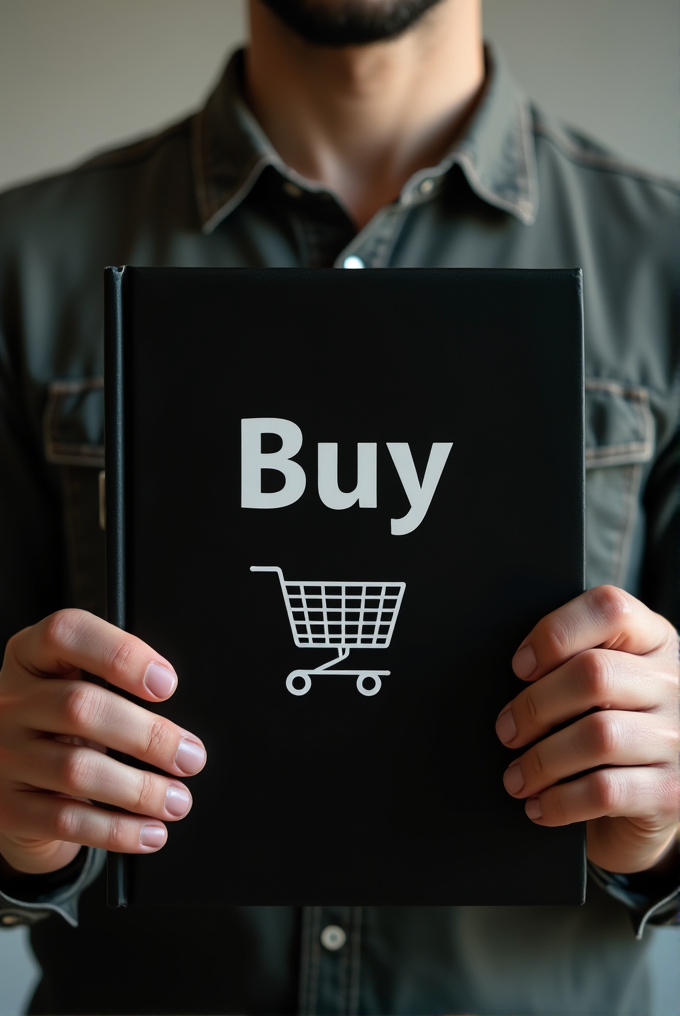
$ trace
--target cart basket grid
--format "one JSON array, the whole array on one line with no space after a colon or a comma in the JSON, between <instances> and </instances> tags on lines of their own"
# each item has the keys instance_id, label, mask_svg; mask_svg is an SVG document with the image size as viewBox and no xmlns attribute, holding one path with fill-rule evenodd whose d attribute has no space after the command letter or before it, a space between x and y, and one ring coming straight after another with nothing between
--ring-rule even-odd
<instances>
[{"instance_id":1,"label":"cart basket grid","mask_svg":"<svg viewBox=\"0 0 680 1016\"><path fill-rule=\"evenodd\" d=\"M287 581L278 566L250 566L253 572L276 572L279 578L295 643L297 647L384 648L389 646L405 588L405 582L389 582Z\"/></svg>"}]
</instances>

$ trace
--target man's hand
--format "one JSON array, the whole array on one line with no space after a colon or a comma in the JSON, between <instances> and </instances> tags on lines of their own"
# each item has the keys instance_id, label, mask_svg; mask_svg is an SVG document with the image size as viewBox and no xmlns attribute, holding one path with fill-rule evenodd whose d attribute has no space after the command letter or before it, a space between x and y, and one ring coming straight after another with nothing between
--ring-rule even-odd
<instances>
[{"instance_id":1,"label":"man's hand","mask_svg":"<svg viewBox=\"0 0 680 1016\"><path fill-rule=\"evenodd\" d=\"M543 826L559 826L586 819L588 857L608 871L627 873L649 869L662 857L673 839L680 814L680 674L677 633L670 623L619 588L604 585L586 592L542 619L521 644L512 661L515 675L531 684L501 711L495 726L498 736L509 748L520 748L538 741L507 768L502 779L510 795L525 800L528 818ZM552 728L580 716L574 723L554 733ZM558 782L594 768L580 778Z\"/></svg>"},{"instance_id":2,"label":"man's hand","mask_svg":"<svg viewBox=\"0 0 680 1016\"><path fill-rule=\"evenodd\" d=\"M15 635L8 643L0 676L0 853L12 867L22 872L43 873L59 869L74 859L82 844L131 853L151 853L163 846L167 838L166 822L184 818L192 804L191 795L179 778L199 773L205 763L205 750L197 737L164 718L107 689L81 679L80 671L87 671L147 702L159 702L173 695L178 680L170 664L139 639L84 611L72 609L58 612ZM106 755L106 748L117 750L171 774L171 779L123 764ZM111 804L125 812L109 811L90 801Z\"/></svg>"}]
</instances>

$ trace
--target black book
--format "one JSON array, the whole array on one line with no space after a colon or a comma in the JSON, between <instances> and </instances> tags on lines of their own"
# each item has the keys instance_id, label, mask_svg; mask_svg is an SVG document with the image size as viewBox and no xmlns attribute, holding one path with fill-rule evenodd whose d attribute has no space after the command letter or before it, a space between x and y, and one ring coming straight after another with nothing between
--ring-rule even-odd
<instances>
[{"instance_id":1,"label":"black book","mask_svg":"<svg viewBox=\"0 0 680 1016\"><path fill-rule=\"evenodd\" d=\"M264 904L469 905L582 903L585 883L584 827L539 828L504 790L501 776L514 755L498 741L493 726L500 709L525 686L511 672L511 655L538 619L584 589L584 506L582 282L580 270L455 270L125 269L106 269L107 529L110 620L144 639L175 665L181 682L172 700L155 708L205 740L208 767L189 781L195 804L188 819L170 826L169 842L157 855L110 858L110 904Z\"/></svg>"}]
</instances>

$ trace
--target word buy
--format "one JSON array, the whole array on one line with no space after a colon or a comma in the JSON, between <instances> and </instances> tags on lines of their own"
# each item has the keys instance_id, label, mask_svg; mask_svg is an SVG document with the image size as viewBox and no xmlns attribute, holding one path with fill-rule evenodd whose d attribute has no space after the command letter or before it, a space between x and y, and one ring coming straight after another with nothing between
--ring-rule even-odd
<instances>
[{"instance_id":1,"label":"word buy","mask_svg":"<svg viewBox=\"0 0 680 1016\"><path fill-rule=\"evenodd\" d=\"M242 469L241 474L241 506L245 508L276 509L292 505L301 498L307 486L307 477L302 465L293 459L302 449L303 435L300 427L290 420L275 418L251 418L241 420ZM413 532L423 521L431 504L452 447L452 442L436 442L432 444L422 483L419 479L409 444L400 442L387 442L386 445L410 506L404 517L391 519L391 533L397 537ZM377 508L377 443L357 443L357 481L354 491L340 490L338 479L338 443L318 442L318 495L323 504L333 510L344 510L358 503L360 508ZM273 492L263 490L263 470L273 470L281 474L284 486ZM263 435L277 435L282 446L272 453L261 450Z\"/></svg>"}]
</instances>

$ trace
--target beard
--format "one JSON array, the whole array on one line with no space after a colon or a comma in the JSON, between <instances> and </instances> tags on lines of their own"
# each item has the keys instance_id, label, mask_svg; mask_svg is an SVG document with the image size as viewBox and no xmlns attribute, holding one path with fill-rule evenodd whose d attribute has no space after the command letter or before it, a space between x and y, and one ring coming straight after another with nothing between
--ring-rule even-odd
<instances>
[{"instance_id":1,"label":"beard","mask_svg":"<svg viewBox=\"0 0 680 1016\"><path fill-rule=\"evenodd\" d=\"M442 0L330 0L260 0L283 22L306 41L315 45L338 48L376 43L395 39L416 24L428 10L439 4Z\"/></svg>"}]
</instances>

